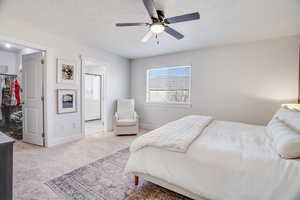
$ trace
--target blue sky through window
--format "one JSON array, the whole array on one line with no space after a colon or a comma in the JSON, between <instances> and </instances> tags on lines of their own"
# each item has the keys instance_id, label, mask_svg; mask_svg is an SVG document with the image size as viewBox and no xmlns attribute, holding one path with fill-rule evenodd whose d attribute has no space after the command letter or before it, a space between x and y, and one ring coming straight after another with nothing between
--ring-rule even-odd
<instances>
[{"instance_id":1,"label":"blue sky through window","mask_svg":"<svg viewBox=\"0 0 300 200\"><path fill-rule=\"evenodd\" d=\"M159 69L151 69L149 72L149 79L153 79L158 77L162 77L179 76L189 76L191 68L186 66L182 66L184 67L169 68Z\"/></svg>"}]
</instances>

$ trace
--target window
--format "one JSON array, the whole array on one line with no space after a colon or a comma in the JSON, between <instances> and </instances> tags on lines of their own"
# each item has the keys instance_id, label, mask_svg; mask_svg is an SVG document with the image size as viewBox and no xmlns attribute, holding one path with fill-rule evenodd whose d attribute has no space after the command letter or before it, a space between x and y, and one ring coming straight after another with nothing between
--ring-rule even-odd
<instances>
[{"instance_id":1,"label":"window","mask_svg":"<svg viewBox=\"0 0 300 200\"><path fill-rule=\"evenodd\" d=\"M191 75L191 66L178 66L180 67L157 68L147 70L147 103L158 103L189 104L190 102Z\"/></svg>"}]
</instances>

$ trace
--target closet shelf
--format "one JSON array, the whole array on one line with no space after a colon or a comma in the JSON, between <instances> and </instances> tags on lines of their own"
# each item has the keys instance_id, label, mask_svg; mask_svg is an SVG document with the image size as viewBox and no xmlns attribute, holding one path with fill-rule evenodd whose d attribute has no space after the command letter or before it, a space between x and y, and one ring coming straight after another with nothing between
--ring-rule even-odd
<instances>
[{"instance_id":1,"label":"closet shelf","mask_svg":"<svg viewBox=\"0 0 300 200\"><path fill-rule=\"evenodd\" d=\"M18 76L14 74L10 74L0 73L0 77L2 75L3 76L7 76L16 77Z\"/></svg>"}]
</instances>

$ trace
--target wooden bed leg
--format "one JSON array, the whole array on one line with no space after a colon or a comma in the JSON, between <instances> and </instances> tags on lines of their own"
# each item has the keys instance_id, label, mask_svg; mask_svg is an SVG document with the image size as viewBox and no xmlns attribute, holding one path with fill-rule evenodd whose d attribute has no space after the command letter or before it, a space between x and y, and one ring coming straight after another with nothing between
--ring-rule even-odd
<instances>
[{"instance_id":1,"label":"wooden bed leg","mask_svg":"<svg viewBox=\"0 0 300 200\"><path fill-rule=\"evenodd\" d=\"M139 183L139 178L140 177L136 176L134 178L134 184L137 186Z\"/></svg>"}]
</instances>

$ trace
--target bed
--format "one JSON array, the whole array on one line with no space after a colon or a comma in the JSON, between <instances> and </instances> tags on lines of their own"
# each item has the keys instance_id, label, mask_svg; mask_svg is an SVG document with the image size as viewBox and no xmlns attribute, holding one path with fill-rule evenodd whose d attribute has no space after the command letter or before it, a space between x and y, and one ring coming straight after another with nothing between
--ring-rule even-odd
<instances>
[{"instance_id":1,"label":"bed","mask_svg":"<svg viewBox=\"0 0 300 200\"><path fill-rule=\"evenodd\" d=\"M226 121L210 120L201 130L199 135L192 139L186 151L177 151L171 148L167 148L157 145L141 145L135 149L131 147L131 154L125 169L126 173L131 173L136 176L136 183L138 183L138 177L142 178L166 188L194 199L203 200L203 199L222 200L296 200L300 200L300 159L283 159L274 148L273 139L270 135L266 127ZM133 144L136 148L137 144Z\"/></svg>"}]
</instances>

